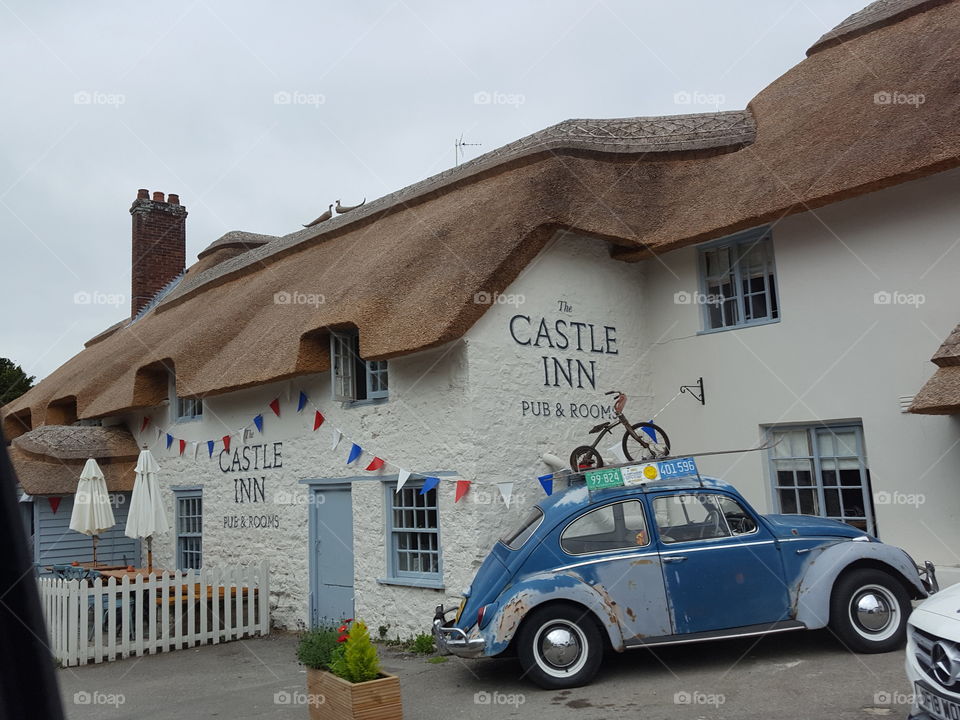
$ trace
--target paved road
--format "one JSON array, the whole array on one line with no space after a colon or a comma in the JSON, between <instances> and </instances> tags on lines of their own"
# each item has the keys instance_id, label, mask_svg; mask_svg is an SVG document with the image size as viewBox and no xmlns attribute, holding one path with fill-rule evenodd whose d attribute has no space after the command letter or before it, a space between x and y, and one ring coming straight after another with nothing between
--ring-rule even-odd
<instances>
[{"instance_id":1,"label":"paved road","mask_svg":"<svg viewBox=\"0 0 960 720\"><path fill-rule=\"evenodd\" d=\"M453 657L440 665L391 651L383 652L385 669L401 676L405 719L572 718L583 720L764 718L816 719L837 718L905 717L908 710L902 652L870 656L849 655L824 632L799 632L770 637L764 641L743 640L660 649L656 655L643 651L608 657L593 685L568 691L543 691L520 679L521 669L515 660L462 661ZM69 720L122 718L188 720L195 718L307 718L304 705L276 703L275 698L302 702L305 695L305 674L295 661L295 638L285 634L59 671L62 695Z\"/></svg>"}]
</instances>

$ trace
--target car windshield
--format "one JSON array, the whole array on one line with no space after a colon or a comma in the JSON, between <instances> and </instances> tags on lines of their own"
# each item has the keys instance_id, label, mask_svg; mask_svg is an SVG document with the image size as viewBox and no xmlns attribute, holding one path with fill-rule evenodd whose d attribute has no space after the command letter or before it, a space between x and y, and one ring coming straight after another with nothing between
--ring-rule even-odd
<instances>
[{"instance_id":1,"label":"car windshield","mask_svg":"<svg viewBox=\"0 0 960 720\"><path fill-rule=\"evenodd\" d=\"M518 529L503 536L500 541L512 550L518 550L523 546L536 530L543 518L543 513L538 507L534 507L521 524Z\"/></svg>"}]
</instances>

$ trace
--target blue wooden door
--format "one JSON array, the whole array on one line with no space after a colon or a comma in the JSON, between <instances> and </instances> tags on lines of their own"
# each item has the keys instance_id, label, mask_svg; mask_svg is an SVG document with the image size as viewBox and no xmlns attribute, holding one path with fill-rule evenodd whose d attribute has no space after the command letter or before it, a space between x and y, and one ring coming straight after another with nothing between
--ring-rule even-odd
<instances>
[{"instance_id":1,"label":"blue wooden door","mask_svg":"<svg viewBox=\"0 0 960 720\"><path fill-rule=\"evenodd\" d=\"M348 486L325 487L317 486L312 489L313 501L310 505L310 525L311 617L314 625L336 623L354 616L354 576L351 490Z\"/></svg>"},{"instance_id":2,"label":"blue wooden door","mask_svg":"<svg viewBox=\"0 0 960 720\"><path fill-rule=\"evenodd\" d=\"M674 634L684 634L764 624L789 619L790 613L789 598L777 542L763 524L731 497L713 493L687 492L655 497L653 503L660 543L660 555L665 583L671 606Z\"/></svg>"}]
</instances>

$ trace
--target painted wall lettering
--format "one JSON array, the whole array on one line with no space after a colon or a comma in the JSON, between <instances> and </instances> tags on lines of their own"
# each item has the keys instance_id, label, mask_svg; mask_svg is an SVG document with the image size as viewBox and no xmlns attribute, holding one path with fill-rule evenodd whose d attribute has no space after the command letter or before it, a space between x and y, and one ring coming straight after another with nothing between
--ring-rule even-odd
<instances>
[{"instance_id":1,"label":"painted wall lettering","mask_svg":"<svg viewBox=\"0 0 960 720\"><path fill-rule=\"evenodd\" d=\"M590 360L587 365L579 359L566 358L565 360L556 357L542 356L544 382L545 386L561 387L561 380L564 386L569 387L585 388L584 382L589 383L590 388L596 389L596 361Z\"/></svg>"},{"instance_id":2,"label":"painted wall lettering","mask_svg":"<svg viewBox=\"0 0 960 720\"><path fill-rule=\"evenodd\" d=\"M218 459L220 468L223 473L242 472L247 472L251 470L260 470L277 469L282 467L282 441L266 444L248 445L240 447L235 447L229 452L225 450L221 451Z\"/></svg>"},{"instance_id":3,"label":"painted wall lettering","mask_svg":"<svg viewBox=\"0 0 960 720\"><path fill-rule=\"evenodd\" d=\"M229 452L222 450L218 459L220 471L227 474L274 470L283 467L282 442L278 442L240 446L236 446ZM266 503L266 475L252 475L233 478L234 488L234 503L243 505ZM279 527L279 515L237 515L223 516L223 527L229 529L266 529Z\"/></svg>"},{"instance_id":4,"label":"painted wall lettering","mask_svg":"<svg viewBox=\"0 0 960 720\"><path fill-rule=\"evenodd\" d=\"M550 417L580 419L607 420L615 418L612 405L605 405L596 403L556 402L541 400L521 400L520 405L522 417Z\"/></svg>"},{"instance_id":5,"label":"painted wall lettering","mask_svg":"<svg viewBox=\"0 0 960 720\"><path fill-rule=\"evenodd\" d=\"M601 354L618 355L616 329L612 326L600 326L590 323L561 319L550 321L543 317L535 318L521 314L512 316L509 322L509 332L515 343L525 346Z\"/></svg>"},{"instance_id":6,"label":"painted wall lettering","mask_svg":"<svg viewBox=\"0 0 960 720\"><path fill-rule=\"evenodd\" d=\"M535 357L539 364L538 374L542 379L542 387L593 392L603 389L601 376L604 358L619 355L617 326L590 322L578 317L574 306L562 298L555 301L554 312L561 317L534 316L518 313L509 318L507 328L511 339L518 346L541 350ZM543 398L532 398L519 400L520 416L534 418L612 419L612 405L577 401L560 402L548 395Z\"/></svg>"},{"instance_id":7,"label":"painted wall lettering","mask_svg":"<svg viewBox=\"0 0 960 720\"><path fill-rule=\"evenodd\" d=\"M238 478L234 479L235 491L235 503L256 503L265 502L265 487L266 477L250 477L248 478Z\"/></svg>"},{"instance_id":8,"label":"painted wall lettering","mask_svg":"<svg viewBox=\"0 0 960 720\"><path fill-rule=\"evenodd\" d=\"M280 527L280 519L278 515L225 515L223 522L223 527L230 529L276 529Z\"/></svg>"},{"instance_id":9,"label":"painted wall lettering","mask_svg":"<svg viewBox=\"0 0 960 720\"><path fill-rule=\"evenodd\" d=\"M543 316L538 317L518 313L509 318L508 331L513 342L520 346L555 351L539 356L544 387L597 391L599 361L603 356L618 355L616 326L597 324L563 317L551 319ZM550 417L544 409L545 401L523 401L522 416ZM574 313L574 307L563 299L558 299L555 312L569 316ZM554 412L555 416L559 417L566 413Z\"/></svg>"}]
</instances>

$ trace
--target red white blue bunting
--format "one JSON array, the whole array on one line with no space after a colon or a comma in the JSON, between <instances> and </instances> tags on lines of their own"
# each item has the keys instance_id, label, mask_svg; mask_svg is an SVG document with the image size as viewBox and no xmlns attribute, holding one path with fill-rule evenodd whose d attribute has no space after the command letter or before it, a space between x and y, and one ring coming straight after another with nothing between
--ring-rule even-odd
<instances>
[{"instance_id":1,"label":"red white blue bunting","mask_svg":"<svg viewBox=\"0 0 960 720\"><path fill-rule=\"evenodd\" d=\"M218 445L225 451L229 452L234 438L238 439L240 444L245 443L245 433L252 423L259 434L264 434L266 421L263 413L258 413L246 425L222 436L219 440L191 441L178 437L155 425L151 416L145 415L140 421L140 435L144 434L152 424L155 428L158 441L165 440L165 446L168 451L176 441L180 457L188 456L187 447L191 448L194 461L198 458L200 444L205 444L208 460L213 458ZM361 443L348 438L350 448L346 461L347 466L359 465L364 454L371 458L364 467L365 472L377 473L388 466L397 470L397 483L396 492L400 492L411 477L423 481L418 493L423 495L440 486L440 478L421 473L416 473L388 461L379 455L367 452ZM302 413L309 405L313 410L312 432L317 432L328 420L320 409L313 405L305 391L299 390L296 402L296 413ZM468 495L473 481L460 478L451 478L455 483L455 495L454 502L458 502ZM514 482L497 482L497 488L503 501L508 508L513 496ZM552 495L555 474L551 473L537 478L546 495ZM335 451L344 437L343 430L333 427L331 431L331 451ZM266 404L276 418L281 417L282 406L280 396ZM286 397L289 402L290 393L288 388Z\"/></svg>"}]
</instances>

